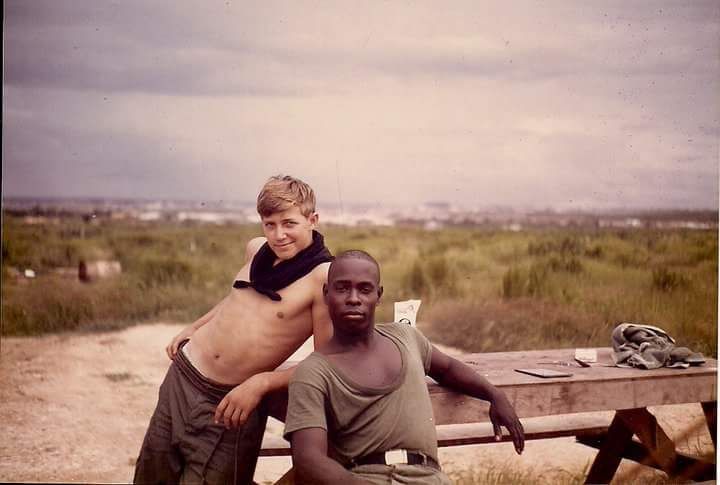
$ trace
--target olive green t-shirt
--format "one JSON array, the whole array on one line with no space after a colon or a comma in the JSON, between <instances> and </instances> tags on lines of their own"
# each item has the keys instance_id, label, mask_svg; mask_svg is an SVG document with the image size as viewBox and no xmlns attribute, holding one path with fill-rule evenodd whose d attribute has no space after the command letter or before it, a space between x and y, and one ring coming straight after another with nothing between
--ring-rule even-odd
<instances>
[{"instance_id":1,"label":"olive green t-shirt","mask_svg":"<svg viewBox=\"0 0 720 485\"><path fill-rule=\"evenodd\" d=\"M400 449L419 451L437 460L437 441L432 409L425 379L431 360L431 344L421 333L408 325L399 323L377 324L375 330L390 339L399 349L402 361L401 370L395 382L382 388L369 388L355 382L318 352L314 352L299 365L289 383L289 401L285 427L285 437L298 430L308 428L324 428L328 434L329 455L344 465L369 453Z\"/></svg>"}]
</instances>

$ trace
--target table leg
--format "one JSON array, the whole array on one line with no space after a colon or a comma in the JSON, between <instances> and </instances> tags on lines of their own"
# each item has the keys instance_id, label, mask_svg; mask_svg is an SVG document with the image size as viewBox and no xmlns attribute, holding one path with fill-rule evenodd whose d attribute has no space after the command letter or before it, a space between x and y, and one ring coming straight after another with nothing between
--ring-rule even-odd
<instances>
[{"instance_id":1,"label":"table leg","mask_svg":"<svg viewBox=\"0 0 720 485\"><path fill-rule=\"evenodd\" d=\"M268 394L264 397L263 404L268 415L282 422L285 422L288 400L287 388L279 391L274 391Z\"/></svg>"},{"instance_id":2,"label":"table leg","mask_svg":"<svg viewBox=\"0 0 720 485\"><path fill-rule=\"evenodd\" d=\"M602 445L586 479L586 483L609 483L613 477L623 457L627 454L626 450L631 447L632 435L636 434L647 452L647 458L642 459L642 464L649 465L655 464L672 476L676 467L676 456L674 444L658 424L656 418L645 408L637 408L617 411Z\"/></svg>"},{"instance_id":3,"label":"table leg","mask_svg":"<svg viewBox=\"0 0 720 485\"><path fill-rule=\"evenodd\" d=\"M285 474L276 481L273 485L294 485L296 480L295 479L295 470L292 466Z\"/></svg>"},{"instance_id":4,"label":"table leg","mask_svg":"<svg viewBox=\"0 0 720 485\"><path fill-rule=\"evenodd\" d=\"M622 410L617 412L627 428L631 430L638 438L648 452L649 458L670 475L673 475L676 469L676 465L677 457L674 443L667 435L658 423L656 418L645 408L637 408L639 409ZM647 465L650 463L642 463Z\"/></svg>"},{"instance_id":5,"label":"table leg","mask_svg":"<svg viewBox=\"0 0 720 485\"><path fill-rule=\"evenodd\" d=\"M705 402L701 403L708 427L711 438L714 446L717 451L716 435L717 433L717 401L712 401L710 402Z\"/></svg>"},{"instance_id":6,"label":"table leg","mask_svg":"<svg viewBox=\"0 0 720 485\"><path fill-rule=\"evenodd\" d=\"M691 478L698 480L711 480L715 478L714 465L676 452L675 444L667 435L652 414L645 408L618 410L605 438L599 446L599 451L587 477L586 483L608 483L613 477L622 458L628 458L644 465L658 468L664 471L671 477ZM713 427L715 417L714 408L707 410L708 425ZM598 446L591 440L579 440L591 446ZM637 436L639 443L632 440L633 434Z\"/></svg>"},{"instance_id":7,"label":"table leg","mask_svg":"<svg viewBox=\"0 0 720 485\"><path fill-rule=\"evenodd\" d=\"M608 429L608 432L587 476L585 483L609 483L612 479L620 463L624 451L626 447L632 439L633 433L626 425L619 413L617 413Z\"/></svg>"}]
</instances>

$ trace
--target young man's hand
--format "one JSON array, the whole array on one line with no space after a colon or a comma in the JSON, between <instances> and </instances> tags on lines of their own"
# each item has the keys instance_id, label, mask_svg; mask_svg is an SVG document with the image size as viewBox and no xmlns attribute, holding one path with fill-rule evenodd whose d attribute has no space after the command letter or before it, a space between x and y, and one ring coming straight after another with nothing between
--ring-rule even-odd
<instances>
[{"instance_id":1,"label":"young man's hand","mask_svg":"<svg viewBox=\"0 0 720 485\"><path fill-rule=\"evenodd\" d=\"M518 454L521 454L524 448L524 430L512 406L504 394L500 392L489 402L491 403L489 414L493 427L496 440L500 440L502 435L501 426L505 426L512 438L515 449Z\"/></svg>"},{"instance_id":2,"label":"young man's hand","mask_svg":"<svg viewBox=\"0 0 720 485\"><path fill-rule=\"evenodd\" d=\"M227 299L227 297L223 299L209 311L198 319L191 325L187 327L177 334L166 347L166 353L171 360L176 356L179 345L182 341L189 338L202 326L209 322Z\"/></svg>"},{"instance_id":3,"label":"young man's hand","mask_svg":"<svg viewBox=\"0 0 720 485\"><path fill-rule=\"evenodd\" d=\"M216 410L214 419L215 423L223 425L227 428L236 428L243 425L269 389L267 377L265 373L260 373L252 376L229 392L219 404Z\"/></svg>"},{"instance_id":4,"label":"young man's hand","mask_svg":"<svg viewBox=\"0 0 720 485\"><path fill-rule=\"evenodd\" d=\"M188 326L175 336L171 341L166 347L166 352L171 361L175 356L177 354L178 348L181 342L191 337L196 329L192 326Z\"/></svg>"}]
</instances>

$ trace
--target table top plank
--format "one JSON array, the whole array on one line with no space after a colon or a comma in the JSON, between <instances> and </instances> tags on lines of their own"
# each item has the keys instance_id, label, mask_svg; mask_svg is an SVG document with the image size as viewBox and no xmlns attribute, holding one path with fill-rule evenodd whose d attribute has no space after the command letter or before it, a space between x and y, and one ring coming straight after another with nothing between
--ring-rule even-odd
<instances>
[{"instance_id":1,"label":"table top plank","mask_svg":"<svg viewBox=\"0 0 720 485\"><path fill-rule=\"evenodd\" d=\"M702 375L717 374L717 361L713 359L707 359L705 364L684 369L664 368L649 370L615 367L611 356L612 348L597 348L598 362L587 368L581 367L573 361L575 349L562 349L464 354L458 358L485 376L496 385L531 383L537 382L539 378L514 372L515 368L542 368L572 372L573 376L564 380L578 380L587 381L647 378L653 378L663 376L676 376L679 372L688 375L698 374ZM569 366L546 363L555 361L571 363ZM545 381L555 381L559 379L541 379Z\"/></svg>"},{"instance_id":2,"label":"table top plank","mask_svg":"<svg viewBox=\"0 0 720 485\"><path fill-rule=\"evenodd\" d=\"M709 358L705 364L684 369L665 368L650 370L613 367L610 348L597 348L598 363L586 368L577 365L565 366L550 364L546 362L573 362L574 349L568 349L470 354L459 356L465 362L506 393L520 417L529 417L636 408L658 405L716 401L717 361ZM429 388L434 410L436 424L445 424L487 421L487 404L439 386L429 379ZM564 378L541 378L515 372L515 368L540 368L567 371L574 375Z\"/></svg>"}]
</instances>

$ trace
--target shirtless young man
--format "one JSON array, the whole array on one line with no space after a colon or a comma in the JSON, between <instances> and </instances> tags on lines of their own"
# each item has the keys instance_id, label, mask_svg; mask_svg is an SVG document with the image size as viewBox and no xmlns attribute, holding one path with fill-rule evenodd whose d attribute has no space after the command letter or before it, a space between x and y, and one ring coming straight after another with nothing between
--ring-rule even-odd
<instances>
[{"instance_id":1,"label":"shirtless young man","mask_svg":"<svg viewBox=\"0 0 720 485\"><path fill-rule=\"evenodd\" d=\"M438 464L436 435L432 409L425 379L426 373L442 385L491 403L490 418L499 439L502 425L508 429L518 454L522 452L524 445L524 432L511 404L503 393L465 364L439 351L424 336L409 325L397 323L374 325L375 308L383 292L378 264L370 255L361 251L348 251L338 255L330 267L327 284L323 289L334 329L333 338L301 362L290 382L285 434L291 441L296 477L300 483L322 484L401 483L408 485L451 483Z\"/></svg>"},{"instance_id":2,"label":"shirtless young man","mask_svg":"<svg viewBox=\"0 0 720 485\"><path fill-rule=\"evenodd\" d=\"M312 333L316 347L322 345L331 337L332 328L322 292L331 258L320 234L314 230L318 222L313 191L307 184L295 178L277 176L269 179L258 196L257 206L265 237L251 240L247 245L246 261L228 295L206 314L173 338L166 350L172 362L159 393L158 405L151 419L135 469L134 483L251 483L268 414L258 408L264 394L286 387L293 370L275 371Z\"/></svg>"}]
</instances>

